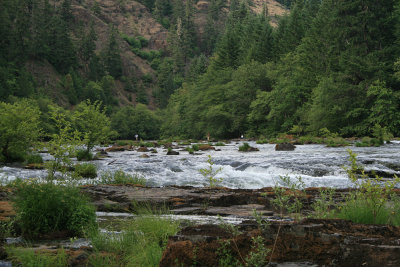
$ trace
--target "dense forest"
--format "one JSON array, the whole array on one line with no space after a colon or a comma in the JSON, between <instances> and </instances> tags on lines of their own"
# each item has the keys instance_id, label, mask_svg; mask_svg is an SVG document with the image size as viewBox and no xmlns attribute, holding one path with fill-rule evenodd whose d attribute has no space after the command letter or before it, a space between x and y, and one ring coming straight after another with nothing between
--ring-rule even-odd
<instances>
[{"instance_id":1,"label":"dense forest","mask_svg":"<svg viewBox=\"0 0 400 267\"><path fill-rule=\"evenodd\" d=\"M138 34L126 34L110 21L100 30L98 21L105 16L103 1L77 0L1 0L0 19L0 100L5 105L16 104L22 101L40 114L40 126L45 134L57 131L48 114L51 106L62 106L66 114L82 101L101 101L113 129L119 133L115 138L130 139L139 134L142 139L155 139L164 137L203 138L208 134L216 138L232 138L244 134L250 137L271 137L281 133L311 134L317 135L322 128L343 136L369 136L377 125L396 136L400 135L400 2L392 0L372 1L314 0L278 1L289 10L281 16L272 18L266 0L259 12L255 12L254 3L250 0L212 0L208 1L178 0L118 0L118 11L126 17L136 11L138 21L146 16L135 5L140 2L145 10L163 31L167 32L166 45L156 47L152 41ZM75 16L82 8L89 11L92 19L83 23ZM199 6L203 2L207 3L202 23L198 22ZM39 79L35 71L50 74L46 79ZM271 19L278 19L277 27L272 26ZM126 58L129 51L133 56Z\"/></svg>"}]
</instances>

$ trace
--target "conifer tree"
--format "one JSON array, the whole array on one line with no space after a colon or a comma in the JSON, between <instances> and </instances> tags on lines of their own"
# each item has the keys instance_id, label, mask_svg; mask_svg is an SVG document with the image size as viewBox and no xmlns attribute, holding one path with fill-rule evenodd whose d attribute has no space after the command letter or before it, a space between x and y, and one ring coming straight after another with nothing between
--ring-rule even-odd
<instances>
[{"instance_id":1,"label":"conifer tree","mask_svg":"<svg viewBox=\"0 0 400 267\"><path fill-rule=\"evenodd\" d=\"M113 26L110 30L110 35L107 47L106 48L104 55L104 62L106 69L110 75L117 79L121 76L122 76L122 61L121 59L119 46L116 37L117 39L117 31Z\"/></svg>"}]
</instances>

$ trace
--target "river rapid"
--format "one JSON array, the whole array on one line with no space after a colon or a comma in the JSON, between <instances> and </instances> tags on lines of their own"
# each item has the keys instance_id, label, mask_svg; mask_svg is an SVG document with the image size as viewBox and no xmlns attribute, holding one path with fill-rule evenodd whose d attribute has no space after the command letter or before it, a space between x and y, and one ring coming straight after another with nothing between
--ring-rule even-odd
<instances>
[{"instance_id":1,"label":"river rapid","mask_svg":"<svg viewBox=\"0 0 400 267\"><path fill-rule=\"evenodd\" d=\"M220 151L204 151L191 156L182 145L182 150L178 149L181 155L166 155L167 150L160 147L156 149L158 153L146 153L150 157L146 158L139 157L145 153L134 151L109 152L107 158L91 162L97 165L99 176L103 172L121 170L131 174L138 174L145 177L149 186L164 186L173 185L203 187L209 185L208 180L200 173L199 169L208 167L207 156L211 155L214 162L213 169L223 168L216 178L223 178L221 186L232 188L255 189L274 185L280 182L279 176L287 175L292 178L301 177L306 187L325 187L342 188L353 187L347 177L343 166L349 165L347 149L351 149L358 154L357 158L360 163L364 164L367 170L377 170L391 174L400 171L400 142L395 141L380 147L359 148L354 146L334 148L330 148L323 145L298 145L295 151L275 151L275 145L269 144L259 145L249 141L250 145L258 148L260 152L239 152L238 148L243 142L235 142L217 147ZM0 168L0 179L9 181L19 177L24 178L45 177L47 171L41 170L30 170L5 166ZM50 155L42 154L45 159L50 159Z\"/></svg>"}]
</instances>

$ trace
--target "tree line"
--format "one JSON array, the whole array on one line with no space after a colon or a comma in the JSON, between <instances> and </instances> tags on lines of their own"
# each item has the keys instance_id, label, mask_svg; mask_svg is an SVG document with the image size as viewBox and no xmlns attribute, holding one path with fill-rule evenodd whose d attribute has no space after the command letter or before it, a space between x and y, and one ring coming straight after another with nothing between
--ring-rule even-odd
<instances>
[{"instance_id":1,"label":"tree line","mask_svg":"<svg viewBox=\"0 0 400 267\"><path fill-rule=\"evenodd\" d=\"M141 0L157 21L169 30L167 51L143 51L148 42L141 36L125 36L111 25L107 42L102 50L96 50L97 34L93 23L85 27L78 27L71 10L71 0L57 2L46 0L3 0L0 12L0 101L13 105L20 98L30 98L39 105L42 128L51 132L54 128L48 119L48 106L54 104L25 67L27 61L49 62L62 77L56 86L68 99L68 110L88 99L92 102L101 101L106 108L106 113L121 138L132 138L137 133L144 138L152 139L161 137L202 138L208 135L219 138L237 137L243 134L250 136L273 136L285 132L295 132L299 134L317 134L323 128L343 136L369 136L377 125L398 136L399 132L400 44L400 4L395 0L372 1L314 0L280 1L290 7L290 12L280 18L277 28L270 27L267 5L258 16L250 10L251 0L209 0L204 35L199 35L195 20L197 1L167 0ZM148 61L156 75L147 74L140 77L125 77L118 44L126 40L134 53ZM136 103L150 103L144 87L152 87L154 101L159 109L152 111L142 104L120 107L115 94L117 80L126 91L136 93ZM91 9L97 15L101 10L94 0Z\"/></svg>"},{"instance_id":2,"label":"tree line","mask_svg":"<svg viewBox=\"0 0 400 267\"><path fill-rule=\"evenodd\" d=\"M278 28L272 29L264 12L260 15L252 14L246 1L231 1L230 11L224 31L218 41L214 52L204 73L193 80L188 80L171 96L162 128L163 134L184 137L204 137L208 133L216 137L237 137L244 133L251 136L273 136L279 133L294 131L303 134L316 134L322 127L344 136L369 136L376 124L399 136L400 109L399 81L400 3L390 0L379 1L303 0L292 3L290 14L280 18Z\"/></svg>"}]
</instances>

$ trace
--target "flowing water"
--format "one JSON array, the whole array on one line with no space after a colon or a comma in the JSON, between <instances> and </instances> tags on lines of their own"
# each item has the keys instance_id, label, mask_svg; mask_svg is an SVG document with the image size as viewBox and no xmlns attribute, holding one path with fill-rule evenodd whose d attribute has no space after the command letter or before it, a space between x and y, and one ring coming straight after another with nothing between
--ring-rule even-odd
<instances>
[{"instance_id":1,"label":"flowing water","mask_svg":"<svg viewBox=\"0 0 400 267\"><path fill-rule=\"evenodd\" d=\"M148 153L149 158L140 158L144 153L134 151L110 152L108 158L92 162L98 166L99 174L104 171L115 171L120 169L131 174L138 173L147 179L148 185L155 186L182 185L199 186L208 186L208 180L200 174L199 169L208 167L207 155L211 155L214 162L213 169L223 168L217 177L223 178L221 186L232 188L238 188L255 189L275 185L281 175L287 175L293 178L301 176L307 187L327 187L344 188L353 186L351 185L342 166L348 165L348 147L358 154L357 158L359 162L365 164L366 170L370 169L388 173L397 173L400 169L400 142L395 141L380 147L358 148L354 146L334 148L329 148L324 145L298 145L295 151L275 151L274 145L268 144L258 145L253 142L249 142L250 145L259 148L260 152L239 152L238 148L242 143L233 143L218 147L222 151L210 151L200 152L196 155L191 155L185 151L180 151L180 155L166 156L166 149L156 147L158 154ZM47 174L42 170L28 170L10 167L1 167L0 172L0 179L12 180L18 177L24 178L43 177ZM44 154L45 160L50 157Z\"/></svg>"}]
</instances>

